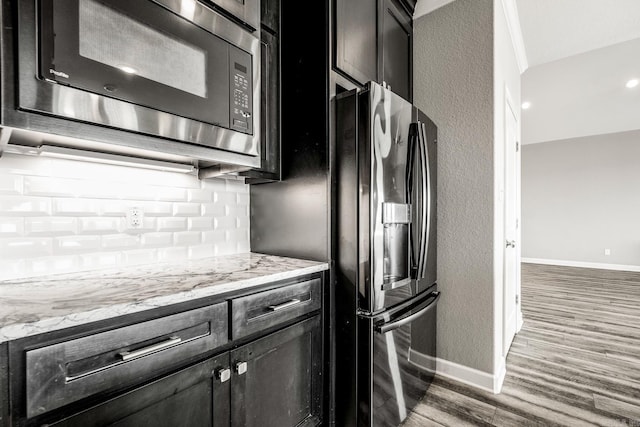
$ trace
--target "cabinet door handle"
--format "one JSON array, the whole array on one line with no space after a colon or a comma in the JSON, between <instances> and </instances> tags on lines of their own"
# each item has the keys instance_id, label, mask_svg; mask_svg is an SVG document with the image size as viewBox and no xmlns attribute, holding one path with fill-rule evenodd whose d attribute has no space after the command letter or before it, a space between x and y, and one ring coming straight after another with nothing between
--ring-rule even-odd
<instances>
[{"instance_id":1,"label":"cabinet door handle","mask_svg":"<svg viewBox=\"0 0 640 427\"><path fill-rule=\"evenodd\" d=\"M179 344L183 340L177 336L173 336L165 341L146 347L140 349L132 352L127 351L118 353L122 361L126 361L145 356L163 349Z\"/></svg>"},{"instance_id":2,"label":"cabinet door handle","mask_svg":"<svg viewBox=\"0 0 640 427\"><path fill-rule=\"evenodd\" d=\"M231 376L231 370L227 368L222 368L215 371L215 377L222 383L223 383L229 380Z\"/></svg>"},{"instance_id":3,"label":"cabinet door handle","mask_svg":"<svg viewBox=\"0 0 640 427\"><path fill-rule=\"evenodd\" d=\"M301 303L301 299L292 299L292 300L276 305L271 305L267 308L271 311L278 311L292 306Z\"/></svg>"},{"instance_id":4,"label":"cabinet door handle","mask_svg":"<svg viewBox=\"0 0 640 427\"><path fill-rule=\"evenodd\" d=\"M241 375L247 372L247 362L237 362L235 365L235 370L237 374Z\"/></svg>"}]
</instances>

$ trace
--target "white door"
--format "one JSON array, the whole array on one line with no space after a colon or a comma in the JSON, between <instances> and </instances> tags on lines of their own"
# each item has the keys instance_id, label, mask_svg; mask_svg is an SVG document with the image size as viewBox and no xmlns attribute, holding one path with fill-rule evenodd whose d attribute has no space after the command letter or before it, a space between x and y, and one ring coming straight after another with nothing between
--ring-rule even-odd
<instances>
[{"instance_id":1,"label":"white door","mask_svg":"<svg viewBox=\"0 0 640 427\"><path fill-rule=\"evenodd\" d=\"M516 239L518 235L518 200L519 176L517 164L519 146L518 135L518 122L512 107L507 99L505 107L505 136L506 140L505 155L505 193L504 202L505 214L504 221L505 227L504 234L505 238L504 255L504 299L503 304L504 308L503 329L503 355L506 356L517 330L517 316L519 300L518 292L518 252L517 247L519 243Z\"/></svg>"}]
</instances>

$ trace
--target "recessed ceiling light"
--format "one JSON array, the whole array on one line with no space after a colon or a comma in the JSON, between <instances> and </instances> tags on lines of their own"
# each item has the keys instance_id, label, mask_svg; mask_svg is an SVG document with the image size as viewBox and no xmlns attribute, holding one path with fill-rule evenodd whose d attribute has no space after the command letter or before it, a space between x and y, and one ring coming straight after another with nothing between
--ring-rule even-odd
<instances>
[{"instance_id":1,"label":"recessed ceiling light","mask_svg":"<svg viewBox=\"0 0 640 427\"><path fill-rule=\"evenodd\" d=\"M523 110L529 109L531 107L531 103L527 101L525 102L523 102L521 106Z\"/></svg>"},{"instance_id":2,"label":"recessed ceiling light","mask_svg":"<svg viewBox=\"0 0 640 427\"><path fill-rule=\"evenodd\" d=\"M639 80L637 79L631 79L626 83L626 87L629 88L634 88L639 85Z\"/></svg>"}]
</instances>

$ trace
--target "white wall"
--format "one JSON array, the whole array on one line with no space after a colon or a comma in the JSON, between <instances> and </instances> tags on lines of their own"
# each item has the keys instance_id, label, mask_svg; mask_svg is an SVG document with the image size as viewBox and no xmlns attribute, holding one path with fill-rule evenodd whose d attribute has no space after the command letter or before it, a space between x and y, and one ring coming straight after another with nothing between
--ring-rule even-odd
<instances>
[{"instance_id":1,"label":"white wall","mask_svg":"<svg viewBox=\"0 0 640 427\"><path fill-rule=\"evenodd\" d=\"M528 145L524 145L522 153L522 210L523 258L597 264L640 269L640 130L627 132L578 138ZM604 248L611 249L611 256L604 255Z\"/></svg>"},{"instance_id":2,"label":"white wall","mask_svg":"<svg viewBox=\"0 0 640 427\"><path fill-rule=\"evenodd\" d=\"M502 376L505 368L505 359L502 353L503 331L504 258L505 242L504 226L505 220L505 150L506 136L507 98L519 124L520 123L521 87L520 72L512 38L509 29L503 1L497 0L494 3L494 138L494 274L494 337L493 372Z\"/></svg>"},{"instance_id":3,"label":"white wall","mask_svg":"<svg viewBox=\"0 0 640 427\"><path fill-rule=\"evenodd\" d=\"M6 154L0 158L0 279L24 277L145 263L166 262L249 251L249 190L243 182L217 179L201 181L192 175L68 160ZM143 229L132 232L126 230L125 213L129 207L140 207L145 215Z\"/></svg>"},{"instance_id":4,"label":"white wall","mask_svg":"<svg viewBox=\"0 0 640 427\"><path fill-rule=\"evenodd\" d=\"M437 123L439 133L438 162L438 282L442 295L438 309L438 324L437 347L438 367L445 374L494 391L499 390L504 369L504 359L502 355L502 315L504 224L504 178L505 102L507 91L519 116L520 94L520 73L502 2L498 0L456 0L414 21L414 102Z\"/></svg>"},{"instance_id":5,"label":"white wall","mask_svg":"<svg viewBox=\"0 0 640 427\"><path fill-rule=\"evenodd\" d=\"M487 373L493 374L494 247L494 121L493 0L456 0L414 21L414 103L438 125L438 285L442 295L438 308L437 356L441 359Z\"/></svg>"}]
</instances>

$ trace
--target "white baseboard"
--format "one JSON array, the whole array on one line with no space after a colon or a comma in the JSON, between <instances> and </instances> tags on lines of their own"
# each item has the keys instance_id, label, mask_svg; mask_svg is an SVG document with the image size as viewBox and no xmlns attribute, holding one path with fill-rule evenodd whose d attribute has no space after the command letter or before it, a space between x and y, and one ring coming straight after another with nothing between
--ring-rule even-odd
<instances>
[{"instance_id":1,"label":"white baseboard","mask_svg":"<svg viewBox=\"0 0 640 427\"><path fill-rule=\"evenodd\" d=\"M640 272L640 266L634 265L610 264L574 261L560 260L545 259L533 258L523 258L520 260L524 263L540 264L549 265L564 266L588 268L623 271Z\"/></svg>"},{"instance_id":2,"label":"white baseboard","mask_svg":"<svg viewBox=\"0 0 640 427\"><path fill-rule=\"evenodd\" d=\"M496 375L494 375L472 368L442 359L432 357L410 349L409 352L409 360L414 364L428 370L433 366L435 361L436 374L446 378L472 386L495 394L500 393L506 373L506 367L503 359L502 364Z\"/></svg>"}]
</instances>

